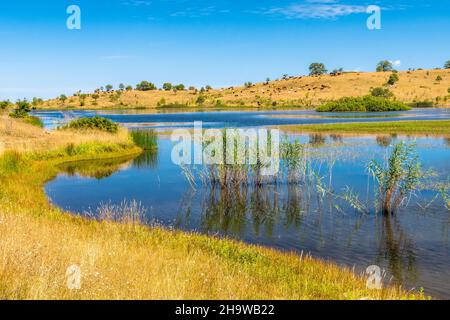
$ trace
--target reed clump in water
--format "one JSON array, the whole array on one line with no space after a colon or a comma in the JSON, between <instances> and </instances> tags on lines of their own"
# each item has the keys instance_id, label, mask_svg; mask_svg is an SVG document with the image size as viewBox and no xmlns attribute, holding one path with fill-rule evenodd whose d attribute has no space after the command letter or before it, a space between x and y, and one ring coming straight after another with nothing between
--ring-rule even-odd
<instances>
[{"instance_id":1,"label":"reed clump in water","mask_svg":"<svg viewBox=\"0 0 450 320\"><path fill-rule=\"evenodd\" d=\"M138 146L145 150L157 150L158 146L158 135L155 130L151 129L152 130L143 129L139 129L137 130L131 130L130 134L134 143Z\"/></svg>"},{"instance_id":2,"label":"reed clump in water","mask_svg":"<svg viewBox=\"0 0 450 320\"><path fill-rule=\"evenodd\" d=\"M410 194L418 187L421 174L421 166L414 144L408 144L401 142L394 146L392 151L385 165L381 164L376 160L372 160L368 167L369 171L372 175L378 184L378 194L380 201L381 212L386 215L394 213Z\"/></svg>"}]
</instances>

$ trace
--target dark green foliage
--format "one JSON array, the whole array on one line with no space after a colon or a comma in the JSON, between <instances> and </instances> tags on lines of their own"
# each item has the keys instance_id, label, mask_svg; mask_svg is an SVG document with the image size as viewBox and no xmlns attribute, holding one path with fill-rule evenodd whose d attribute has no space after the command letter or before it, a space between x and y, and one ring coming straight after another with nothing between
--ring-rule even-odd
<instances>
[{"instance_id":1,"label":"dark green foliage","mask_svg":"<svg viewBox=\"0 0 450 320\"><path fill-rule=\"evenodd\" d=\"M322 63L312 63L309 67L310 72L310 76L319 76L327 73L327 70L324 64Z\"/></svg>"},{"instance_id":2,"label":"dark green foliage","mask_svg":"<svg viewBox=\"0 0 450 320\"><path fill-rule=\"evenodd\" d=\"M342 68L338 68L340 69L334 69L330 74L330 75L335 76L341 75L344 71L344 69Z\"/></svg>"},{"instance_id":3,"label":"dark green foliage","mask_svg":"<svg viewBox=\"0 0 450 320\"><path fill-rule=\"evenodd\" d=\"M387 84L392 86L393 85L399 81L399 77L397 73L392 73L389 78Z\"/></svg>"},{"instance_id":4,"label":"dark green foliage","mask_svg":"<svg viewBox=\"0 0 450 320\"><path fill-rule=\"evenodd\" d=\"M388 88L378 87L371 90L371 95L375 97L381 97L387 99L389 99L393 97L394 95Z\"/></svg>"},{"instance_id":5,"label":"dark green foliage","mask_svg":"<svg viewBox=\"0 0 450 320\"><path fill-rule=\"evenodd\" d=\"M442 81L443 80L442 76L438 75L436 79L436 81Z\"/></svg>"},{"instance_id":6,"label":"dark green foliage","mask_svg":"<svg viewBox=\"0 0 450 320\"><path fill-rule=\"evenodd\" d=\"M364 97L345 97L338 100L327 103L317 108L316 111L321 112L376 112L397 111L401 111L410 110L410 107L400 102L396 101L389 100L381 97L366 96Z\"/></svg>"},{"instance_id":7,"label":"dark green foliage","mask_svg":"<svg viewBox=\"0 0 450 320\"><path fill-rule=\"evenodd\" d=\"M4 100L6 101L0 101L0 110L5 110L12 106L13 104L8 100Z\"/></svg>"},{"instance_id":8,"label":"dark green foliage","mask_svg":"<svg viewBox=\"0 0 450 320\"><path fill-rule=\"evenodd\" d=\"M97 116L90 118L81 118L71 121L70 123L63 127L63 129L81 129L85 130L87 129L94 130L98 130L105 131L111 133L116 133L118 130L118 125L110 120L108 119Z\"/></svg>"},{"instance_id":9,"label":"dark green foliage","mask_svg":"<svg viewBox=\"0 0 450 320\"><path fill-rule=\"evenodd\" d=\"M376 71L379 72L386 72L391 71L393 70L393 66L391 62L386 60L382 61L380 61L377 66Z\"/></svg>"},{"instance_id":10,"label":"dark green foliage","mask_svg":"<svg viewBox=\"0 0 450 320\"><path fill-rule=\"evenodd\" d=\"M179 85L173 86L173 89L177 91L181 91L185 90L185 88L184 84L177 84Z\"/></svg>"},{"instance_id":11,"label":"dark green foliage","mask_svg":"<svg viewBox=\"0 0 450 320\"><path fill-rule=\"evenodd\" d=\"M67 96L63 94L62 94L57 98L63 103L67 100Z\"/></svg>"},{"instance_id":12,"label":"dark green foliage","mask_svg":"<svg viewBox=\"0 0 450 320\"><path fill-rule=\"evenodd\" d=\"M446 62L444 66L445 69L450 69L450 60Z\"/></svg>"},{"instance_id":13,"label":"dark green foliage","mask_svg":"<svg viewBox=\"0 0 450 320\"><path fill-rule=\"evenodd\" d=\"M196 104L200 105L204 105L202 104L206 101L206 97L203 95L199 95L196 101Z\"/></svg>"},{"instance_id":14,"label":"dark green foliage","mask_svg":"<svg viewBox=\"0 0 450 320\"><path fill-rule=\"evenodd\" d=\"M434 107L434 103L431 101L417 101L419 102L414 102L408 105L411 106L413 108L430 108Z\"/></svg>"},{"instance_id":15,"label":"dark green foliage","mask_svg":"<svg viewBox=\"0 0 450 320\"><path fill-rule=\"evenodd\" d=\"M173 86L171 83L164 83L162 88L166 91L168 91L172 90Z\"/></svg>"},{"instance_id":16,"label":"dark green foliage","mask_svg":"<svg viewBox=\"0 0 450 320\"><path fill-rule=\"evenodd\" d=\"M142 129L138 130L132 130L130 133L133 140L135 144L145 150L153 150L157 149L157 142L158 136L155 130L145 130Z\"/></svg>"},{"instance_id":17,"label":"dark green foliage","mask_svg":"<svg viewBox=\"0 0 450 320\"><path fill-rule=\"evenodd\" d=\"M10 115L10 117L17 118L24 118L28 116L28 114L31 110L31 104L25 99L23 100L18 100L16 103L16 108Z\"/></svg>"},{"instance_id":18,"label":"dark green foliage","mask_svg":"<svg viewBox=\"0 0 450 320\"><path fill-rule=\"evenodd\" d=\"M157 89L155 85L153 83L146 81L141 81L136 87L137 90L142 91L146 91L155 90Z\"/></svg>"}]
</instances>

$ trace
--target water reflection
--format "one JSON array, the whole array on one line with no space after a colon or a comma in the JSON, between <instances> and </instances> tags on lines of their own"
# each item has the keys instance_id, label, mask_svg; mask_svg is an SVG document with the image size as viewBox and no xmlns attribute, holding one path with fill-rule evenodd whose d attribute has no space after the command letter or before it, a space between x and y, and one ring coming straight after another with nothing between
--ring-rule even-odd
<instances>
[{"instance_id":1,"label":"water reflection","mask_svg":"<svg viewBox=\"0 0 450 320\"><path fill-rule=\"evenodd\" d=\"M194 191L183 177L181 170L170 162L172 143L168 140L159 140L159 152L143 153L137 157L114 160L90 161L67 164L60 167L63 174L47 185L46 190L53 202L61 207L81 214L90 208L95 209L99 203L110 201L114 204L135 200L143 204L148 211L148 221L156 220L166 226L239 239L251 243L266 245L291 251L302 251L311 252L313 256L331 260L363 271L368 265L375 264L386 269L388 279L403 285L408 289L424 287L427 293L442 297L450 297L448 241L448 212L434 191L427 189L411 199L407 208L401 210L394 216L377 215L373 209L364 215L337 195L342 196L346 186L351 186L361 202L373 203L376 193L372 183L368 188L368 175L364 165L374 157L382 160L386 154L386 147L408 138L391 136L351 137L336 135L299 136L302 145L311 150L316 157L311 164L292 163L293 171L284 171L282 177L263 183L227 183L225 189L220 182L198 186ZM449 174L448 159L450 155L448 140L422 137L417 142L421 159L425 167L435 169L443 182Z\"/></svg>"},{"instance_id":2,"label":"water reflection","mask_svg":"<svg viewBox=\"0 0 450 320\"><path fill-rule=\"evenodd\" d=\"M69 176L77 176L89 178L94 178L100 180L109 177L114 174L114 173L127 168L131 166L135 157L136 156L127 156L129 157L115 158L117 159L95 160L89 160L83 161L73 162L62 164L58 166L59 171L68 175Z\"/></svg>"}]
</instances>

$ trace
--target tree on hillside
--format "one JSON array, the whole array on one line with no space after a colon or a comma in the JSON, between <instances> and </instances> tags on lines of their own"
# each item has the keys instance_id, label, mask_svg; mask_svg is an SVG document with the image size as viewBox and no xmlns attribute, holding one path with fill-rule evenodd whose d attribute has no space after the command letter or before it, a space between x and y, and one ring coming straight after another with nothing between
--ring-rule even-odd
<instances>
[{"instance_id":1,"label":"tree on hillside","mask_svg":"<svg viewBox=\"0 0 450 320\"><path fill-rule=\"evenodd\" d=\"M319 76L327 73L327 70L324 64L322 63L312 63L309 67L310 72L310 76Z\"/></svg>"},{"instance_id":2,"label":"tree on hillside","mask_svg":"<svg viewBox=\"0 0 450 320\"><path fill-rule=\"evenodd\" d=\"M450 60L446 62L444 66L445 69L450 69Z\"/></svg>"},{"instance_id":3,"label":"tree on hillside","mask_svg":"<svg viewBox=\"0 0 450 320\"><path fill-rule=\"evenodd\" d=\"M113 89L113 86L110 84L109 84L105 86L106 91L109 92Z\"/></svg>"},{"instance_id":4,"label":"tree on hillside","mask_svg":"<svg viewBox=\"0 0 450 320\"><path fill-rule=\"evenodd\" d=\"M164 83L162 87L165 91L169 91L172 90L173 86L171 83Z\"/></svg>"},{"instance_id":5,"label":"tree on hillside","mask_svg":"<svg viewBox=\"0 0 450 320\"><path fill-rule=\"evenodd\" d=\"M137 85L136 84L136 89L140 91L146 91L155 90L157 89L155 85L153 83L146 81L140 81L142 82Z\"/></svg>"},{"instance_id":6,"label":"tree on hillside","mask_svg":"<svg viewBox=\"0 0 450 320\"><path fill-rule=\"evenodd\" d=\"M213 89L212 88L210 85L206 85L205 89L208 91Z\"/></svg>"},{"instance_id":7,"label":"tree on hillside","mask_svg":"<svg viewBox=\"0 0 450 320\"><path fill-rule=\"evenodd\" d=\"M181 91L185 90L185 85L183 84L179 84L173 87L173 89L177 91Z\"/></svg>"},{"instance_id":8,"label":"tree on hillside","mask_svg":"<svg viewBox=\"0 0 450 320\"><path fill-rule=\"evenodd\" d=\"M37 107L39 105L43 104L43 99L35 97L32 99L32 103L33 107Z\"/></svg>"},{"instance_id":9,"label":"tree on hillside","mask_svg":"<svg viewBox=\"0 0 450 320\"><path fill-rule=\"evenodd\" d=\"M120 85L119 83L119 88L122 92L125 88L125 85L122 83Z\"/></svg>"},{"instance_id":10,"label":"tree on hillside","mask_svg":"<svg viewBox=\"0 0 450 320\"><path fill-rule=\"evenodd\" d=\"M386 72L391 71L393 70L393 66L391 62L386 60L383 60L378 63L376 70L378 72Z\"/></svg>"},{"instance_id":11,"label":"tree on hillside","mask_svg":"<svg viewBox=\"0 0 450 320\"><path fill-rule=\"evenodd\" d=\"M130 85L126 86L125 90L128 91L134 90L132 89L134 88Z\"/></svg>"},{"instance_id":12,"label":"tree on hillside","mask_svg":"<svg viewBox=\"0 0 450 320\"><path fill-rule=\"evenodd\" d=\"M329 74L333 76L341 75L344 71L344 69L342 68L338 68L340 69L335 69Z\"/></svg>"},{"instance_id":13,"label":"tree on hillside","mask_svg":"<svg viewBox=\"0 0 450 320\"><path fill-rule=\"evenodd\" d=\"M67 101L67 96L65 94L61 94L58 99L63 103L65 103L66 99Z\"/></svg>"}]
</instances>

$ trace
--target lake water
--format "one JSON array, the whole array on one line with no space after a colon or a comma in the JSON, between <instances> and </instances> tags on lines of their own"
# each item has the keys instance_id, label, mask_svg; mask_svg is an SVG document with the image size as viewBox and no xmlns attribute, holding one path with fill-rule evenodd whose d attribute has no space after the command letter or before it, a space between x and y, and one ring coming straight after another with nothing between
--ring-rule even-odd
<instances>
[{"instance_id":1,"label":"lake water","mask_svg":"<svg viewBox=\"0 0 450 320\"><path fill-rule=\"evenodd\" d=\"M189 112L167 113L163 111L150 114L145 110L122 110L76 111L44 111L34 112L34 115L38 116L43 120L46 127L53 128L62 124L76 117L90 117L99 115L110 119L125 126L136 128L149 127L162 130L177 127L191 127L193 121L203 121L203 128L240 127L249 127L283 125L333 123L360 122L385 121L412 120L450 120L450 109L415 109L410 111L398 112L364 113L319 113L309 110L287 111L245 111L235 112L231 111L213 112Z\"/></svg>"},{"instance_id":2,"label":"lake water","mask_svg":"<svg viewBox=\"0 0 450 320\"><path fill-rule=\"evenodd\" d=\"M445 206L437 186L448 181L450 174L450 139L435 137L373 136L354 137L335 135L290 135L289 140L298 139L307 149L318 180L306 180L296 184L280 182L259 187L247 186L225 192L199 183L193 188L186 179L181 168L171 161L172 143L166 135L159 138L157 152L147 152L133 159L127 159L73 163L61 167L58 177L46 185L45 190L50 200L61 208L82 215L96 216L99 206L137 200L145 209L145 221L179 229L238 239L250 243L265 245L287 251L310 252L313 256L351 267L361 274L369 265L377 265L386 271L385 282L399 283L408 289L424 288L426 293L440 298L450 298L450 242L449 238L450 212ZM390 151L392 145L400 141L414 143L424 170L432 169L433 173L399 211L396 215L387 218L374 212L372 203L376 200L374 183L367 173L367 165L371 159L383 160ZM303 123L353 121L362 119L332 114L318 114L302 111L284 112L267 112L176 114L119 114L115 112L108 114L109 118L132 127L166 128L176 126L192 127L192 120L204 121L204 127L240 127ZM450 112L443 110L416 110L412 112L376 116L384 121L401 118L447 119ZM349 187L369 209L366 214L342 199L348 193ZM45 113L47 126L52 126L61 119L62 112ZM372 122L375 118L361 118Z\"/></svg>"}]
</instances>

